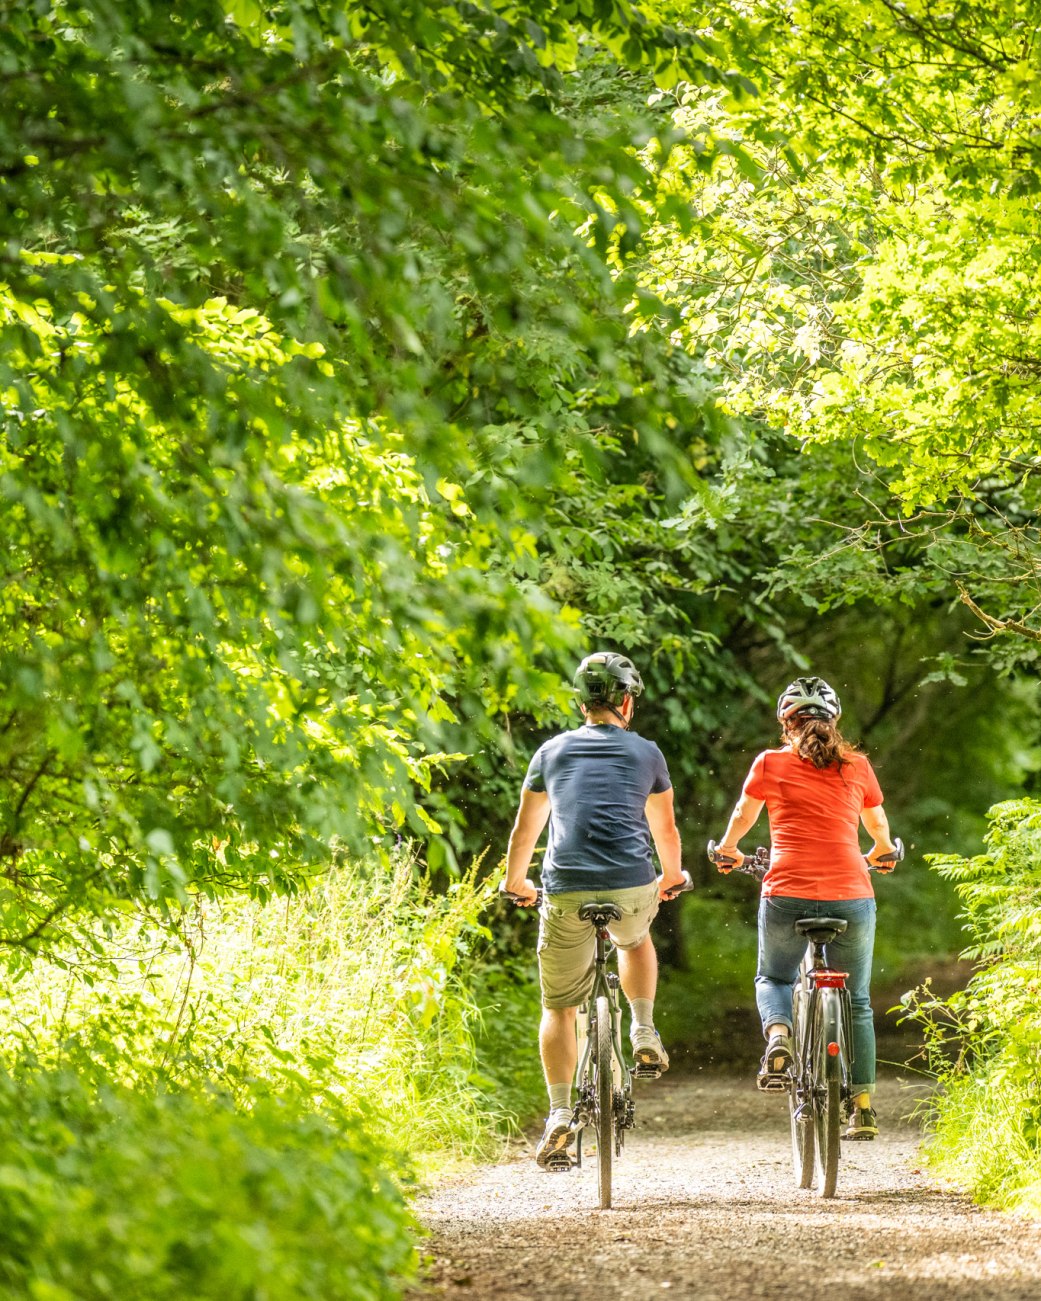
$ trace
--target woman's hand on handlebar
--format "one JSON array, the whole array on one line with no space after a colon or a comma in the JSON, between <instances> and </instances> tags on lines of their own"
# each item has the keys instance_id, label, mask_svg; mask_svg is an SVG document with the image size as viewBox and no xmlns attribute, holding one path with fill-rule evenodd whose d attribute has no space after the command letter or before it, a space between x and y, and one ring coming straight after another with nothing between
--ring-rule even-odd
<instances>
[{"instance_id":1,"label":"woman's hand on handlebar","mask_svg":"<svg viewBox=\"0 0 1041 1301\"><path fill-rule=\"evenodd\" d=\"M904 858L904 846L902 840L898 837L893 840L892 844L874 844L866 857L869 864L873 869L883 874L891 873L898 862Z\"/></svg>"},{"instance_id":2,"label":"woman's hand on handlebar","mask_svg":"<svg viewBox=\"0 0 1041 1301\"><path fill-rule=\"evenodd\" d=\"M708 857L720 873L727 874L736 868L741 868L745 861L745 855L734 845L718 845L713 841L708 842Z\"/></svg>"}]
</instances>

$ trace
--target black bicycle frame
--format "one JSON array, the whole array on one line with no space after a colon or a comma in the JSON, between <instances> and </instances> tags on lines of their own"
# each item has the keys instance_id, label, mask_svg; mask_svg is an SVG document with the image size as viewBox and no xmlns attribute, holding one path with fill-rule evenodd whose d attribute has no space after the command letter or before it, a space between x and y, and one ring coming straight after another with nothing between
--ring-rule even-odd
<instances>
[{"instance_id":1,"label":"black bicycle frame","mask_svg":"<svg viewBox=\"0 0 1041 1301\"><path fill-rule=\"evenodd\" d=\"M621 1074L621 1088L623 1096L627 1096L630 1085L630 1073L622 1053L621 1034L621 1010L617 993L620 983L617 973L607 970L607 963L611 950L608 930L597 928L593 983L586 1005L586 1021L590 1026L596 1021L596 1004L599 997L605 997L611 1010L611 1023L610 1030L613 1053ZM592 1039L587 1032L583 1055L577 1074L578 1080L584 1080L589 1062Z\"/></svg>"}]
</instances>

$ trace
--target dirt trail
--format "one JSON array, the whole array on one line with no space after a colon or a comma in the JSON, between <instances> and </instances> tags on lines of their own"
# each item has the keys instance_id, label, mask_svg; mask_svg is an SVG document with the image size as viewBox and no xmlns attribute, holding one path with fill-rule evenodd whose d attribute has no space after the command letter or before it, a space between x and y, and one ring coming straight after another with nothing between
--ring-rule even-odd
<instances>
[{"instance_id":1,"label":"dirt trail","mask_svg":"<svg viewBox=\"0 0 1041 1301\"><path fill-rule=\"evenodd\" d=\"M519 1145L502 1163L443 1183L420 1203L420 1214L432 1234L426 1250L433 1256L426 1296L459 1298L550 1298L554 1301L619 1301L665 1295L709 1301L758 1301L770 1297L833 1296L849 1301L913 1297L918 1301L1037 1301L1041 1296L1041 1224L976 1208L967 1198L941 1186L919 1167L917 1123L907 1118L923 1092L897 1076L883 1081L877 1098L882 1134L875 1143L844 1144L837 1198L827 1202L792 1185L784 1097L762 1097L748 1080L732 1077L690 1076L639 1085L637 1127L616 1167L614 1210L596 1209L595 1169L548 1175L535 1168L529 1145Z\"/></svg>"}]
</instances>

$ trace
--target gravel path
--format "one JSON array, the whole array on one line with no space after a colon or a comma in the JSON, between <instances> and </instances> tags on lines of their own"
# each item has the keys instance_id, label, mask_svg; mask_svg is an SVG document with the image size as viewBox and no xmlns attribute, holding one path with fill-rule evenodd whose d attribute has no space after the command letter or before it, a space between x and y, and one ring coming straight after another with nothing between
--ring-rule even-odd
<instances>
[{"instance_id":1,"label":"gravel path","mask_svg":"<svg viewBox=\"0 0 1041 1301\"><path fill-rule=\"evenodd\" d=\"M908 1117L923 1091L897 1076L882 1081L877 1104L883 1131L875 1143L843 1144L838 1196L829 1202L793 1186L784 1097L762 1097L746 1078L697 1075L637 1084L637 1125L615 1170L614 1210L598 1211L595 1168L550 1175L535 1168L531 1144L518 1144L500 1164L445 1181L419 1203L420 1215L431 1231L428 1297L616 1301L667 1295L710 1301L759 1301L769 1297L833 1295L847 1301L912 1298L918 1301L1037 1301L1041 1296L1041 1225L1021 1217L979 1210L966 1197L941 1186L918 1165L919 1127Z\"/></svg>"}]
</instances>

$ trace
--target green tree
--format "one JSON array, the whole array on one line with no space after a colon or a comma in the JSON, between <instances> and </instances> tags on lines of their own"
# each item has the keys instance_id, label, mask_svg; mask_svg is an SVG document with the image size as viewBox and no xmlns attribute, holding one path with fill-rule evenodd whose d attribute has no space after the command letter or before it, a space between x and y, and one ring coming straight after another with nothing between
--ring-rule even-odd
<instances>
[{"instance_id":1,"label":"green tree","mask_svg":"<svg viewBox=\"0 0 1041 1301\"><path fill-rule=\"evenodd\" d=\"M506 706L537 709L558 680L545 667L576 638L576 622L516 575L532 545L527 525L573 449L597 474L600 430L656 453L674 490L689 472L671 430L698 424L697 403L677 390L676 351L662 336L632 336L623 308L632 289L607 261L617 226L633 244L658 181L634 150L643 127L631 113L572 121L561 111L566 81L589 62L742 88L742 79L719 71L706 40L662 26L628 3L489 6L385 0L362 9L295 3L34 0L0 5L0 343L3 643L0 760L1 939L31 943L87 892L98 905L128 892L179 896L191 884L206 889L288 889L324 860L333 837L359 848L433 827L419 792L446 757L445 728L462 702L473 706L461 740L471 749Z\"/></svg>"},{"instance_id":2,"label":"green tree","mask_svg":"<svg viewBox=\"0 0 1041 1301\"><path fill-rule=\"evenodd\" d=\"M678 240L667 225L656 235L647 286L686 303L683 336L698 365L715 375L725 404L813 446L829 443L846 449L850 504L841 521L849 548L879 573L878 557L914 552L916 573L970 604L991 632L1012 631L1021 638L1003 654L1034 659L1039 600L1036 299L1039 169L1037 15L1029 4L974 5L784 3L719 8L712 28L761 93L736 109L710 89L681 86L660 101L693 142L670 157L676 191L691 201L693 238ZM696 168L698 140L731 136L757 166L719 165L709 177Z\"/></svg>"}]
</instances>

